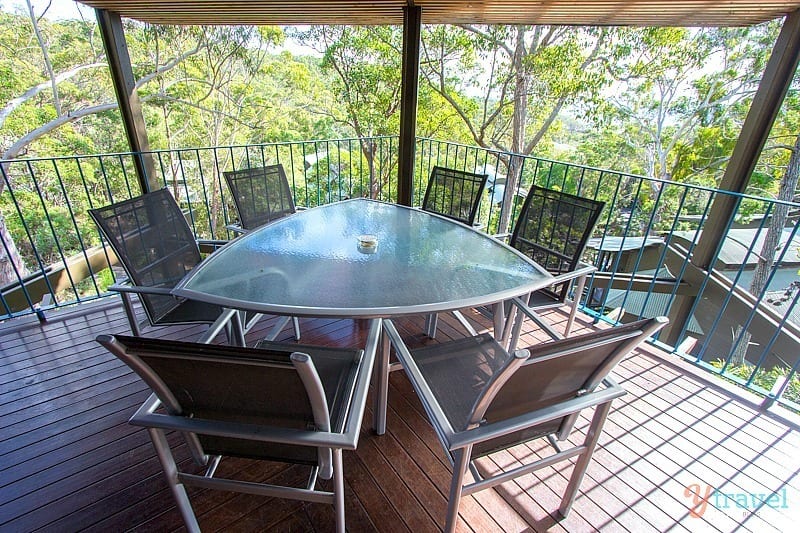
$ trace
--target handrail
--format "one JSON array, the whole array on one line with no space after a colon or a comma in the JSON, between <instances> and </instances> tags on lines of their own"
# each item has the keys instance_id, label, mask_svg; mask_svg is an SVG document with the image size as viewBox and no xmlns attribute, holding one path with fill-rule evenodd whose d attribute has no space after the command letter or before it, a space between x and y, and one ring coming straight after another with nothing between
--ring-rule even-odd
<instances>
[{"instance_id":1,"label":"handrail","mask_svg":"<svg viewBox=\"0 0 800 533\"><path fill-rule=\"evenodd\" d=\"M767 276L765 288L751 296L748 291L756 258L764 255L760 247L776 205L784 205L798 213L800 204L588 166L426 138L417 138L412 203L419 206L431 168L436 165L490 174L476 221L489 235L508 231L529 187L534 184L606 201L594 238L599 242L608 237L659 237L663 239L641 239L642 247L610 252L587 248L583 260L598 267L580 297L584 311L601 321L610 310L617 309L623 322L644 316L671 315L670 328L659 333L659 341L671 346L688 346L687 337L699 339L689 353L675 352L700 366L711 366L724 376L741 370L734 359L744 352L748 365L745 377L736 378L754 391L769 396L775 368L784 367L790 382L797 372L800 350L789 335L800 323L798 256L798 217L788 219L785 237ZM108 286L114 282L114 254L102 245L97 230L86 215L87 209L139 195L133 172L134 153L118 153L32 158L1 161L3 190L0 194L0 213L10 233L0 232L0 258L18 251L29 271L14 265L0 291L0 320L35 313L42 317L51 309L106 296ZM159 181L174 193L198 239L226 240L236 236L225 227L233 221L231 198L221 177L223 171L275 163L284 165L297 204L312 207L348 198L366 196L385 201L397 200L397 136L383 136L366 139L349 138L162 150L151 151ZM728 230L731 246L724 246L710 273L692 264L692 255L716 199L734 197L739 207L737 222ZM510 205L503 204L508 168L519 169ZM372 159L364 157L362 142L373 143ZM783 402L784 387L772 396ZM734 242L742 256L731 255ZM646 205L639 199L650 193ZM762 220L749 213L766 214Z\"/></svg>"}]
</instances>

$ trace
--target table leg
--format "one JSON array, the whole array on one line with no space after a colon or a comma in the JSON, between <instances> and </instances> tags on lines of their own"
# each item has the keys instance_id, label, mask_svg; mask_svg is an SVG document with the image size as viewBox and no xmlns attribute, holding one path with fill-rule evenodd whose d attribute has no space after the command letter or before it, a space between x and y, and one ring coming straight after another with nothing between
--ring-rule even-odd
<instances>
[{"instance_id":1,"label":"table leg","mask_svg":"<svg viewBox=\"0 0 800 533\"><path fill-rule=\"evenodd\" d=\"M438 322L438 313L431 313L426 316L426 320L425 325L427 335L432 339L435 339Z\"/></svg>"},{"instance_id":2,"label":"table leg","mask_svg":"<svg viewBox=\"0 0 800 533\"><path fill-rule=\"evenodd\" d=\"M388 398L388 383L389 371L390 343L389 338L383 330L381 333L381 345L379 351L377 364L375 368L376 378L375 388L376 392L373 416L373 423L376 434L383 435L386 430L386 414Z\"/></svg>"},{"instance_id":3,"label":"table leg","mask_svg":"<svg viewBox=\"0 0 800 533\"><path fill-rule=\"evenodd\" d=\"M505 318L505 302L498 302L493 304L494 338L500 342L504 338Z\"/></svg>"}]
</instances>

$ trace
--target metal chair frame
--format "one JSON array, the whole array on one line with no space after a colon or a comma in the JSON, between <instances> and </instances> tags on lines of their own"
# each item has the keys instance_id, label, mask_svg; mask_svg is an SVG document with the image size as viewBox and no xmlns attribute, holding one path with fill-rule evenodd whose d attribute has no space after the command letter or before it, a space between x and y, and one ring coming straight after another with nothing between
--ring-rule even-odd
<instances>
[{"instance_id":1,"label":"metal chair frame","mask_svg":"<svg viewBox=\"0 0 800 533\"><path fill-rule=\"evenodd\" d=\"M334 506L336 531L345 532L344 483L342 451L356 449L381 328L381 320L376 318L372 322L364 350L344 350L267 342L259 348L246 348L117 336L101 335L96 340L133 369L151 388L153 393L129 420L132 425L147 428L177 506L189 531L199 532L200 528L185 488L186 485L265 496L329 504ZM287 486L215 477L217 466L225 455L304 464L312 467L306 487ZM283 386L301 387L288 397L306 394L310 411L294 423L281 413L271 413L268 405L263 405L263 412L249 403L244 413L229 407L231 395L243 401L250 393L269 398L276 393L260 379L270 374ZM172 430L182 434L197 465L205 468L204 474L181 471L164 432ZM224 398L209 402L202 397L205 388L219 379L213 368L243 376L241 382L218 382ZM334 391L326 389L321 378L333 363L325 363L325 358L341 366ZM317 486L317 478L332 479L332 490L324 490ZM304 410L293 400L292 410ZM231 394L231 385L243 389Z\"/></svg>"},{"instance_id":2,"label":"metal chair frame","mask_svg":"<svg viewBox=\"0 0 800 533\"><path fill-rule=\"evenodd\" d=\"M474 173L463 170L433 166L421 207L425 211L441 215L469 226L474 226L483 192L488 178L487 174ZM438 319L437 313L426 316L426 334L435 339ZM470 333L475 332L460 312L456 311L452 313Z\"/></svg>"},{"instance_id":3,"label":"metal chair frame","mask_svg":"<svg viewBox=\"0 0 800 533\"><path fill-rule=\"evenodd\" d=\"M238 234L244 234L260 226L289 215L295 213L297 209L285 170L281 164L225 172L224 176L232 195L239 219L238 223L230 224L225 227ZM295 337L298 341L301 336L299 321L298 317L291 317Z\"/></svg>"},{"instance_id":4,"label":"metal chair frame","mask_svg":"<svg viewBox=\"0 0 800 533\"><path fill-rule=\"evenodd\" d=\"M246 330L253 325L260 315L251 316L244 324L244 318L237 311L174 297L171 293L172 288L186 273L202 261L200 245L213 248L224 245L226 241L210 240L196 240L181 210L169 191L165 188L89 211L105 242L111 249L125 271L128 279L115 282L107 289L120 293L132 334L139 336L144 325L157 326L202 323L211 324L199 342L208 342L224 329L230 339L242 338ZM137 320L132 295L138 296L146 316L144 321Z\"/></svg>"}]
</instances>

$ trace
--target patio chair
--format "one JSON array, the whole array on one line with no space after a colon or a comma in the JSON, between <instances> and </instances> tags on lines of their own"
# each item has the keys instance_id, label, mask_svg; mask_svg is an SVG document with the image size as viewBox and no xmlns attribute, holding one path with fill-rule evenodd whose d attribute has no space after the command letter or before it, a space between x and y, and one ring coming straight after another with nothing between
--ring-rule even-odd
<instances>
[{"instance_id":1,"label":"patio chair","mask_svg":"<svg viewBox=\"0 0 800 533\"><path fill-rule=\"evenodd\" d=\"M482 193L488 178L487 174L480 174L437 166L433 166L422 204L422 210L442 215L470 226L474 225Z\"/></svg>"},{"instance_id":2,"label":"patio chair","mask_svg":"<svg viewBox=\"0 0 800 533\"><path fill-rule=\"evenodd\" d=\"M169 292L202 258L198 244L181 210L167 189L160 190L89 211L104 239L111 248L127 274L129 280L111 285L108 290L120 292L132 334L139 336L144 325L156 326L201 323L212 324L200 340L207 342L214 338L224 328L230 340L242 343L244 332L260 316L252 315L244 326L236 311L192 300L178 299ZM147 319L141 322L137 319L132 300L134 294L139 298ZM225 241L202 241L206 245L222 245Z\"/></svg>"},{"instance_id":3,"label":"patio chair","mask_svg":"<svg viewBox=\"0 0 800 533\"><path fill-rule=\"evenodd\" d=\"M409 351L390 320L384 322L385 329L453 467L445 531L455 531L460 498L574 457L576 461L559 508L560 515L567 517L600 435L612 401L626 392L608 376L618 362L647 338L666 324L666 318L661 317L529 347L509 353L488 334L470 337ZM544 436L556 452L545 456L544 451L536 451L540 458L503 471L491 463L475 463L479 458ZM573 431L578 415L587 410L595 411L586 430ZM532 449L516 455L532 456Z\"/></svg>"},{"instance_id":4,"label":"patio chair","mask_svg":"<svg viewBox=\"0 0 800 533\"><path fill-rule=\"evenodd\" d=\"M345 531L342 448L355 449L381 324L379 320L367 344L371 352L367 357L364 350L323 348L263 341L255 348L189 343L148 338L101 335L96 340L130 367L149 385L153 392L129 421L133 425L147 428L177 506L189 531L201 531L184 486L240 492L263 496L332 504L335 510L337 531ZM304 486L281 485L271 481L258 481L213 477L223 456L262 460L310 467L308 481ZM174 439L167 439L165 430L180 432L197 466L194 470L172 454L187 454ZM317 483L318 478L332 481L332 490L323 490ZM305 477L304 471L292 470Z\"/></svg>"},{"instance_id":5,"label":"patio chair","mask_svg":"<svg viewBox=\"0 0 800 533\"><path fill-rule=\"evenodd\" d=\"M280 163L275 165L225 172L224 176L233 197L239 219L238 223L230 224L225 227L239 234L246 233L265 224L296 212L293 196L284 168ZM292 317L293 326L296 339L300 339L300 329L298 317Z\"/></svg>"},{"instance_id":6,"label":"patio chair","mask_svg":"<svg viewBox=\"0 0 800 533\"><path fill-rule=\"evenodd\" d=\"M508 244L535 261L555 276L555 282L550 288L534 292L528 299L529 308L542 309L558 307L567 302L571 293L573 294L570 314L563 336L535 312L527 315L533 320L555 340L568 336L571 330L587 277L595 271L595 267L581 262L581 258L605 204L603 202L537 186L531 186L517 219ZM506 325L514 318L510 315Z\"/></svg>"},{"instance_id":7,"label":"patio chair","mask_svg":"<svg viewBox=\"0 0 800 533\"><path fill-rule=\"evenodd\" d=\"M474 226L481 198L488 176L487 174L480 174L437 166L433 166L422 204L422 210L438 214L470 226ZM432 314L426 317L426 332L431 338L435 338L437 326L438 315ZM455 316L466 327L467 321L456 311Z\"/></svg>"},{"instance_id":8,"label":"patio chair","mask_svg":"<svg viewBox=\"0 0 800 533\"><path fill-rule=\"evenodd\" d=\"M224 176L232 195L240 222L226 226L231 230L238 233L245 233L274 220L284 217L296 211L292 193L282 164L225 172Z\"/></svg>"}]
</instances>

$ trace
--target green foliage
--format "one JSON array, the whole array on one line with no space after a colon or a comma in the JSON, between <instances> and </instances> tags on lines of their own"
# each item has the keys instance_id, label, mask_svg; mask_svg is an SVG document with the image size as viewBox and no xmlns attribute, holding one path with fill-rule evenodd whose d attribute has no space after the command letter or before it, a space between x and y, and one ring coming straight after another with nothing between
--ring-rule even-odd
<instances>
[{"instance_id":1,"label":"green foliage","mask_svg":"<svg viewBox=\"0 0 800 533\"><path fill-rule=\"evenodd\" d=\"M611 53L609 30L593 28L565 28L542 26L495 26L461 27L438 26L426 29L423 38L422 77L429 89L438 93L449 103L463 123L473 144L526 154L541 148L539 144L551 128L553 115L567 105L583 100L594 99L609 81L601 61Z\"/></svg>"},{"instance_id":2,"label":"green foliage","mask_svg":"<svg viewBox=\"0 0 800 533\"><path fill-rule=\"evenodd\" d=\"M417 121L417 135L526 153L532 152L590 166L708 186L717 185L737 138L755 81L761 74L779 26L773 23L749 28L702 30L671 28L575 28L538 26L424 27ZM298 57L275 48L287 39L278 27L160 27L125 21L126 39L137 79L144 80L139 88L151 148L175 151L188 148L398 134L401 32L399 27L315 27L289 31L292 38L317 49L320 56ZM39 83L43 88L11 112L0 130L0 146L5 147L58 117L41 55L27 17L0 13L0 98L5 104ZM39 21L56 74L79 70L57 84L63 112L69 113L116 101L106 66L88 66L104 59L93 21ZM681 197L677 188L634 189L614 174L560 174L564 168L524 168L522 186L535 182L594 192L631 216L623 222L648 227L655 196L660 193L665 212L656 215L654 229L669 228L672 212L704 212L706 196ZM302 176L301 194L320 186L320 192L308 192L311 203L341 196L386 194L386 184L396 168L396 153L376 153L367 142L319 161L314 173ZM27 157L124 152L129 149L116 108L69 121L30 142L21 153ZM183 155L161 163L178 197L201 194L212 206L209 213L197 212L197 225L212 233L222 215L219 173L242 163L223 151L187 162ZM111 165L103 170L87 159L82 169L37 171L36 180L47 198L65 205L58 195L81 196L84 179L92 202L108 202L108 190L121 191L134 171ZM775 125L774 137L752 176L750 193L774 195L789 156L784 148L800 126L800 96L791 91ZM205 190L182 191L178 176L187 172L208 185ZM7 199L3 209L15 238L26 241L21 221L14 222ZM22 195L18 200L24 213L37 213L38 197ZM342 183L318 183L317 169L332 171ZM744 202L744 216L763 208L758 202ZM85 217L85 205L71 207L78 217ZM26 175L24 169L10 173L12 182ZM41 242L51 257L53 243ZM508 161L495 161L501 174ZM369 175L369 184L354 178ZM31 220L45 234L49 229Z\"/></svg>"},{"instance_id":3,"label":"green foliage","mask_svg":"<svg viewBox=\"0 0 800 533\"><path fill-rule=\"evenodd\" d=\"M387 26L367 27L342 27L318 26L293 34L300 42L317 50L322 54L321 67L333 92L333 100L326 102L331 106L324 111L340 124L344 125L358 137L367 137L398 133L399 125L400 50L402 38L400 28Z\"/></svg>"},{"instance_id":4,"label":"green foliage","mask_svg":"<svg viewBox=\"0 0 800 533\"><path fill-rule=\"evenodd\" d=\"M75 298L75 293L84 298L94 296L100 293L106 292L108 287L114 283L113 275L111 269L107 268L95 273L93 278L90 277L80 281L75 284L75 289L66 289L56 296L57 301L69 301Z\"/></svg>"},{"instance_id":5,"label":"green foliage","mask_svg":"<svg viewBox=\"0 0 800 533\"><path fill-rule=\"evenodd\" d=\"M759 389L770 392L777 381L786 379L790 373L790 369L780 366L769 368L760 368L753 377L754 368L750 365L744 364L742 365L729 365L721 375L733 383L740 385L748 381L752 378L753 385ZM795 373L786 385L781 398L800 405L800 377ZM725 366L725 361L720 360L716 360L710 363L712 367L721 371Z\"/></svg>"}]
</instances>

